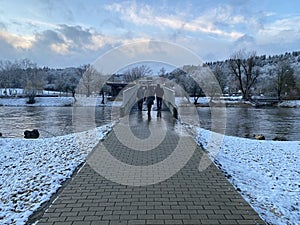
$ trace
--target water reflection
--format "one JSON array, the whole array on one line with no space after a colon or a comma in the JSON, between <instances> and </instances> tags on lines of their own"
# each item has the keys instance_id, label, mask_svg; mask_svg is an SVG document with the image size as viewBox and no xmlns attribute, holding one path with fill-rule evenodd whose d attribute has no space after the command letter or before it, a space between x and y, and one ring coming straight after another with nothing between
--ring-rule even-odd
<instances>
[{"instance_id":1,"label":"water reflection","mask_svg":"<svg viewBox=\"0 0 300 225\"><path fill-rule=\"evenodd\" d=\"M75 109L72 107L0 107L0 114L1 118L0 131L4 137L17 137L22 138L25 130L39 129L41 137L47 137L58 136L85 130L108 123L111 119L111 107L76 107ZM255 134L263 134L268 139L272 139L277 136L284 136L289 140L300 140L300 135L299 131L300 125L300 108L244 108L226 108L226 129L225 134L233 136L246 137L250 137ZM189 124L193 124L207 129L211 129L211 112L209 107L200 108L194 108L188 109L188 107L179 112L183 122ZM148 121L143 112L135 116L136 123L145 123ZM153 111L152 119L159 120L161 116L164 117L166 113L159 114ZM224 118L216 117L215 124L221 123ZM76 118L74 118L74 110L76 110ZM174 122L174 128L176 125L176 119ZM74 123L78 124L76 125L74 130ZM133 122L130 126L134 126Z\"/></svg>"},{"instance_id":2,"label":"water reflection","mask_svg":"<svg viewBox=\"0 0 300 225\"><path fill-rule=\"evenodd\" d=\"M75 107L57 107L0 107L0 115L2 119L0 127L0 131L3 135L3 137L15 137L22 138L25 130L39 129L40 133L40 137L48 137L59 136L75 132L82 131L102 125L110 121L110 107ZM76 113L77 117L75 119L73 110L77 110Z\"/></svg>"},{"instance_id":3,"label":"water reflection","mask_svg":"<svg viewBox=\"0 0 300 225\"><path fill-rule=\"evenodd\" d=\"M235 108L227 108L226 111L227 116L226 131L226 135L236 136L241 137L250 137L256 134L262 134L268 139L272 139L277 136L283 136L290 140L300 140L300 136L299 132L300 124L299 118L300 118L300 108L249 108L243 107L239 108L233 107ZM200 120L200 126L206 129L211 129L211 117L209 108L201 108L197 108ZM220 120L223 118L219 118Z\"/></svg>"}]
</instances>

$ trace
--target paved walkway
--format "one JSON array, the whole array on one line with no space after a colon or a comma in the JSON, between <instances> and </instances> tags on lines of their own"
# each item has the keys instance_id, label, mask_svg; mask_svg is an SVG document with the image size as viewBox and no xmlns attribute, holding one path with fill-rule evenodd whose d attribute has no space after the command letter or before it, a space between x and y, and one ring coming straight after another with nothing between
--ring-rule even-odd
<instances>
[{"instance_id":1,"label":"paved walkway","mask_svg":"<svg viewBox=\"0 0 300 225\"><path fill-rule=\"evenodd\" d=\"M186 134L168 112L162 112L162 118L153 111L150 121L147 116L147 112L133 114L121 121L103 142L99 143L85 164L73 178L54 202L46 211L39 221L38 225L55 225L59 224L66 225L113 225L118 224L123 225L136 224L140 225L147 224L205 224L209 225L216 224L265 224L227 180L224 176L211 162L204 171L199 171L200 160L204 157L202 149L196 145L192 138Z\"/></svg>"}]
</instances>

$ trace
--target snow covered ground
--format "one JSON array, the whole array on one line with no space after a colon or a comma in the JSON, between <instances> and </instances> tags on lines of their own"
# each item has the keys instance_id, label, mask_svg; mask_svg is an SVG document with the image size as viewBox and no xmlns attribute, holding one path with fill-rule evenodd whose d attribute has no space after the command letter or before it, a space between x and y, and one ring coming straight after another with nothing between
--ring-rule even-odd
<instances>
[{"instance_id":1,"label":"snow covered ground","mask_svg":"<svg viewBox=\"0 0 300 225\"><path fill-rule=\"evenodd\" d=\"M70 106L73 104L74 100L72 97L36 97L35 100L36 102L33 104L27 104L28 98L0 98L0 106L41 106L45 107L64 106Z\"/></svg>"},{"instance_id":2,"label":"snow covered ground","mask_svg":"<svg viewBox=\"0 0 300 225\"><path fill-rule=\"evenodd\" d=\"M300 100L288 100L277 104L280 107L286 107L295 108L300 107ZM237 103L241 103L242 100L241 97L221 97L220 100L224 103L231 103L229 104ZM211 97L200 97L197 102L199 106L209 106L210 98ZM187 98L181 97L176 97L175 99L175 103L178 105L183 105L188 104ZM190 97L189 99L192 104L194 103L194 98ZM250 102L249 104L251 105Z\"/></svg>"},{"instance_id":3,"label":"snow covered ground","mask_svg":"<svg viewBox=\"0 0 300 225\"><path fill-rule=\"evenodd\" d=\"M54 107L55 106L72 106L74 103L74 97L35 97L36 102L33 104L26 104L28 98L17 98L11 97L13 98L0 98L0 106L43 106L45 107L50 106ZM101 97L76 97L76 102L77 106L103 106ZM278 106L283 107L300 107L300 100L294 100L292 101L284 101L278 104ZM210 98L208 97L200 97L197 102L201 106L209 106ZM108 101L105 97L105 106L115 106L117 107L122 105L122 101ZM231 103L235 102L239 103L242 99L239 97L231 97L229 98L220 99L225 103L227 102ZM178 105L183 105L188 104L187 99L182 97L176 97L174 102ZM194 100L191 96L189 99L193 105Z\"/></svg>"},{"instance_id":4,"label":"snow covered ground","mask_svg":"<svg viewBox=\"0 0 300 225\"><path fill-rule=\"evenodd\" d=\"M33 106L52 107L56 107L72 106L74 103L74 98L72 97L36 97L35 100L36 102L33 104L27 104L28 98L0 98L0 106ZM90 98L82 97L76 97L76 105L79 106L104 106L101 103L102 98L100 97L88 97ZM123 103L120 101L109 101L105 98L105 106L119 106Z\"/></svg>"},{"instance_id":5,"label":"snow covered ground","mask_svg":"<svg viewBox=\"0 0 300 225\"><path fill-rule=\"evenodd\" d=\"M0 142L0 224L24 224L33 211L50 198L67 178L71 176L76 167L84 161L87 155L99 141L111 128L113 124L109 124L90 131L57 137L33 140L2 138ZM245 199L249 202L265 221L271 224L284 224L297 225L300 219L300 141L281 142L252 140L241 138L225 136L221 147L215 147L219 152L209 152L210 157L214 160L215 164L224 172L230 181L241 193ZM37 102L32 106L63 106L73 103L73 98L61 97L59 98L37 98ZM210 139L212 132L199 128L194 128L198 143L208 150L210 145L214 146L214 142ZM17 106L25 106L27 99L11 98L13 99L0 99L0 105ZM84 106L89 105L100 105L100 98L78 99L77 104ZM300 106L300 101L288 102L288 105L295 105ZM200 98L200 102L207 103L208 98ZM120 102L111 102L107 105L120 105ZM176 102L183 100L176 97Z\"/></svg>"},{"instance_id":6,"label":"snow covered ground","mask_svg":"<svg viewBox=\"0 0 300 225\"><path fill-rule=\"evenodd\" d=\"M212 148L220 150L208 153L218 167L224 172L231 183L240 191L244 198L248 201L264 220L270 224L298 224L300 217L300 141L288 142L261 141L225 136L221 147L216 148L214 140L210 140L212 132L199 128L195 128L198 135L196 141L206 149ZM90 131L58 137L34 140L16 139L0 139L0 199L0 224L24 224L32 212L51 197L66 179L70 177L77 166L85 161L86 156L111 128L113 124L109 124Z\"/></svg>"},{"instance_id":7,"label":"snow covered ground","mask_svg":"<svg viewBox=\"0 0 300 225\"><path fill-rule=\"evenodd\" d=\"M21 139L12 139L6 138L0 139L0 208L0 224L25 224L29 216L44 202L50 199L51 195L55 193L65 180L70 177L78 165L84 162L88 154L102 138L103 139L112 126L112 123L89 131L80 133L51 138L31 140Z\"/></svg>"},{"instance_id":8,"label":"snow covered ground","mask_svg":"<svg viewBox=\"0 0 300 225\"><path fill-rule=\"evenodd\" d=\"M208 153L218 167L224 172L231 183L241 192L242 196L246 199L265 221L270 224L283 225L294 225L299 224L300 218L300 141L277 142L273 141L262 141L226 136L224 138L221 146L218 146L214 141L210 139L212 132L201 128L196 128L197 138L198 143L206 149L215 149ZM216 148L220 150L215 152Z\"/></svg>"},{"instance_id":9,"label":"snow covered ground","mask_svg":"<svg viewBox=\"0 0 300 225\"><path fill-rule=\"evenodd\" d=\"M292 107L297 108L295 107L300 107L300 100L292 100L288 101L284 101L278 104L278 106L283 107Z\"/></svg>"}]
</instances>

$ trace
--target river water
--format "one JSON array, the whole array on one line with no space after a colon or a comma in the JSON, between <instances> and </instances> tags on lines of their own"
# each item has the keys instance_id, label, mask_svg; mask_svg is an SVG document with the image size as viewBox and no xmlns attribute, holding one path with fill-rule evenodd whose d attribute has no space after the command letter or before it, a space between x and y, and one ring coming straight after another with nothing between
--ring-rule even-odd
<instances>
[{"instance_id":1,"label":"river water","mask_svg":"<svg viewBox=\"0 0 300 225\"><path fill-rule=\"evenodd\" d=\"M226 129L225 134L227 135L241 137L253 137L253 135L261 134L265 136L267 140L271 140L277 136L284 137L288 140L292 141L296 141L300 140L300 108L282 108L278 107L270 108L263 108L228 107L226 110ZM211 115L210 108L207 107L197 108L199 115L200 126L206 129L211 129Z\"/></svg>"},{"instance_id":2,"label":"river water","mask_svg":"<svg viewBox=\"0 0 300 225\"><path fill-rule=\"evenodd\" d=\"M111 121L110 111L111 107L80 107L76 108L70 107L0 107L0 114L1 118L0 131L4 137L22 137L25 130L39 129L40 137L49 137L58 136L83 131L90 128L103 125ZM77 117L73 117L75 113Z\"/></svg>"},{"instance_id":3,"label":"river water","mask_svg":"<svg viewBox=\"0 0 300 225\"><path fill-rule=\"evenodd\" d=\"M84 130L88 127L99 126L107 123L111 121L111 107L81 107L76 112L77 117L74 118L74 107L0 107L0 114L1 118L0 131L4 137L13 137L22 138L25 130L39 129L41 137L50 137L63 135ZM225 133L228 135L242 137L250 137L256 134L262 134L269 140L277 136L283 136L290 140L300 140L300 108L245 108L234 107L230 108L226 108L226 129ZM205 129L211 129L211 113L210 108L206 107L197 108L199 116L198 124ZM95 118L91 117L92 114ZM223 119L217 117L217 119Z\"/></svg>"}]
</instances>

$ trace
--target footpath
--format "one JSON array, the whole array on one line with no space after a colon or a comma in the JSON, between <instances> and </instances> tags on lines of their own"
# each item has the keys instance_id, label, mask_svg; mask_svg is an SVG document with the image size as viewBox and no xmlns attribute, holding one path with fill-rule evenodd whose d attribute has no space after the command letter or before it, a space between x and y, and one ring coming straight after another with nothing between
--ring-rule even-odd
<instances>
[{"instance_id":1,"label":"footpath","mask_svg":"<svg viewBox=\"0 0 300 225\"><path fill-rule=\"evenodd\" d=\"M247 224L252 225L265 224L257 214L226 179L212 162L205 170L199 170L199 164L204 152L189 135L184 132L169 112L163 111L161 115L153 112L150 120L145 111L132 114L114 128L104 141L100 142L90 155L87 161L58 196L38 221L37 225L127 225L136 224L140 225L149 224L190 224L197 225L204 224L208 225L219 224Z\"/></svg>"}]
</instances>

